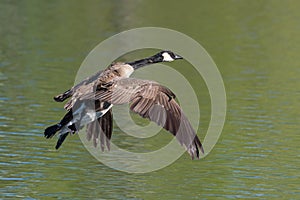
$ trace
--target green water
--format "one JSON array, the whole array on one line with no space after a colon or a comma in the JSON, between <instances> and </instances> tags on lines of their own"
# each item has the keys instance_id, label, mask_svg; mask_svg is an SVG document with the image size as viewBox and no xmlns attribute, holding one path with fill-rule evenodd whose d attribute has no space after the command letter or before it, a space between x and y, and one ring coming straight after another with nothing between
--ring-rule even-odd
<instances>
[{"instance_id":1,"label":"green water","mask_svg":"<svg viewBox=\"0 0 300 200\"><path fill-rule=\"evenodd\" d=\"M249 1L181 1L37 1L0 1L0 8L0 112L0 143L1 157L0 164L1 174L0 179L1 199L82 199L86 198L97 199L224 199L229 198L300 199L300 138L299 133L300 81L300 1ZM52 101L52 96L72 86L77 71L84 58L96 45L108 37L127 29L144 26L155 26L173 29L189 35L205 47L216 63L224 80L227 96L227 117L221 137L213 150L204 160L192 161L186 153L171 165L155 172L143 174L133 174L122 172L109 168L93 158L83 146L78 136L70 137L61 150L54 151L55 140L44 140L43 129L58 120L64 113L62 105ZM202 139L210 116L210 106L208 93L200 91L198 95L204 98L200 103L201 111L201 125L198 131ZM116 128L112 139L123 148L137 152L140 147L127 138ZM162 145L171 138L160 133L155 140L157 145ZM139 123L147 123L141 119Z\"/></svg>"}]
</instances>

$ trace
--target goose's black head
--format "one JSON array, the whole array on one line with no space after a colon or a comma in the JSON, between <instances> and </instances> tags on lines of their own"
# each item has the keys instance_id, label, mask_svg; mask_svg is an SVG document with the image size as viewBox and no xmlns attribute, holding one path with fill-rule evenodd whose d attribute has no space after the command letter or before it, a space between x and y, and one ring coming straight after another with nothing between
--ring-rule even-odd
<instances>
[{"instance_id":1,"label":"goose's black head","mask_svg":"<svg viewBox=\"0 0 300 200\"><path fill-rule=\"evenodd\" d=\"M128 62L127 64L131 65L134 69L138 69L138 68L151 64L163 62L171 62L175 60L182 59L183 59L182 57L178 55L173 52L168 50L164 50L150 57L143 59L132 62Z\"/></svg>"}]
</instances>

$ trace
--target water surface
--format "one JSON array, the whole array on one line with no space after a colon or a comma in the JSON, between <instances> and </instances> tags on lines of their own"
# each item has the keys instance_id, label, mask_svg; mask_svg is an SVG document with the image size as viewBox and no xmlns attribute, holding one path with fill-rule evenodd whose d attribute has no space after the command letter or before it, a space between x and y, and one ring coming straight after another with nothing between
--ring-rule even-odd
<instances>
[{"instance_id":1,"label":"water surface","mask_svg":"<svg viewBox=\"0 0 300 200\"><path fill-rule=\"evenodd\" d=\"M81 199L85 198L100 199L222 199L229 198L300 199L299 171L300 165L299 137L300 63L300 24L299 1L232 1L198 1L181 2L167 1L88 1L84 3L79 1L1 1L0 6L0 99L1 175L0 180L1 198L40 199ZM227 118L221 138L209 156L199 161L191 161L187 153L167 168L154 172L145 174L129 174L109 168L95 160L82 145L78 136L70 137L59 152L54 150L55 140L44 140L43 131L46 126L55 122L64 114L63 105L52 101L52 96L72 86L77 71L84 58L98 43L110 36L127 29L144 26L155 26L173 29L189 35L205 47L218 66L224 80L227 94ZM183 70L192 83L199 81L199 91L201 115L201 125L198 132L202 140L210 118L210 106L209 95L203 82L191 72ZM135 139L125 135L117 127L112 139L123 148L138 152L144 145L135 145ZM149 150L165 144L171 137L159 133L148 145ZM169 65L183 69L188 68L188 63L183 62L183 66Z\"/></svg>"}]
</instances>

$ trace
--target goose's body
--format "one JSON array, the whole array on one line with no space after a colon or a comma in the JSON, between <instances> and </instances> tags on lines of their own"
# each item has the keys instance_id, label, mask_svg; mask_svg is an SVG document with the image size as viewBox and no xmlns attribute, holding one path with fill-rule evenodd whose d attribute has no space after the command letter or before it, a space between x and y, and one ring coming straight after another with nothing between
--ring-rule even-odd
<instances>
[{"instance_id":1,"label":"goose's body","mask_svg":"<svg viewBox=\"0 0 300 200\"><path fill-rule=\"evenodd\" d=\"M97 73L91 77L86 79L69 90L53 98L60 102L70 97L72 98L66 103L65 108L68 112L59 123L47 128L44 133L46 138L52 138L58 130L61 133L55 148L59 148L69 133L75 133L86 125L87 127L87 139L93 139L95 147L99 143L97 138L100 138L100 144L102 151L106 145L109 150L109 143L112 133L112 126L113 118L111 108L115 105L130 103L131 105L130 109L141 116L155 122L173 134L178 140L185 147L192 158L199 158L199 149L204 152L200 141L190 123L175 100L175 95L172 91L156 82L147 80L142 80L128 77L138 68L151 64L161 62L168 62L182 58L170 51L163 51L151 57L132 62L124 63L114 63L104 70Z\"/></svg>"}]
</instances>

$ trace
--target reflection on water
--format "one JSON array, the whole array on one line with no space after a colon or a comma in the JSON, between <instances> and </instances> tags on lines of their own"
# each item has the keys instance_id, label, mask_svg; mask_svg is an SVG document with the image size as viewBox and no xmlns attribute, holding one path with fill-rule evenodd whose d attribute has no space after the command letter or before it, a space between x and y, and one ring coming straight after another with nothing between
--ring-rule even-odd
<instances>
[{"instance_id":1,"label":"reflection on water","mask_svg":"<svg viewBox=\"0 0 300 200\"><path fill-rule=\"evenodd\" d=\"M296 199L300 198L299 173L299 111L300 94L299 85L299 30L299 3L286 1L236 1L221 1L216 4L195 1L187 3L179 2L128 2L90 1L89 3L60 1L1 1L0 6L0 92L0 104L1 198L14 198L43 199L47 197L81 199L89 197L103 199L195 199L254 198L273 198ZM128 174L111 169L98 162L84 148L77 136L70 137L61 150L54 151L55 140L46 141L42 134L45 126L54 122L64 113L62 105L51 101L52 96L66 89L72 85L78 67L89 51L102 40L120 31L137 26L160 26L175 29L189 35L201 43L214 58L223 76L227 92L228 106L227 120L222 136L212 153L201 161L191 161L188 155L184 155L169 167L149 174ZM205 86L199 86L204 89L199 91L201 114L201 133L207 129L210 108L209 99ZM122 132L116 128L113 137L123 147L134 151L142 146L135 147L133 138L123 136ZM162 134L152 139L157 146L165 144L170 138ZM183 15L177 15L184 10L189 12ZM192 83L199 81L191 78Z\"/></svg>"}]
</instances>

